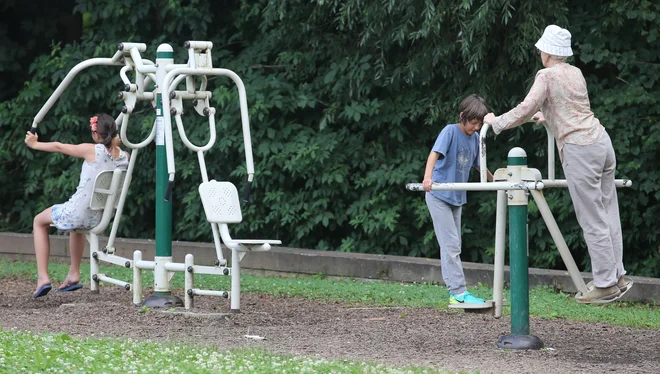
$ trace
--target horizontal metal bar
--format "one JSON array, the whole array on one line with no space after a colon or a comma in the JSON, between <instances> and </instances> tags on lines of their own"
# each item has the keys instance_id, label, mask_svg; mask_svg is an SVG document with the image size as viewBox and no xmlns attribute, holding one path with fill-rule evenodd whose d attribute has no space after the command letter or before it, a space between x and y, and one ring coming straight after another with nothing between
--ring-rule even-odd
<instances>
[{"instance_id":1,"label":"horizontal metal bar","mask_svg":"<svg viewBox=\"0 0 660 374\"><path fill-rule=\"evenodd\" d=\"M469 183L433 183L431 189L435 191L442 190L453 190L476 191L486 191L509 190L540 190L544 188L544 183L540 181L535 182L525 182L515 183L511 182ZM410 183L405 186L409 191L425 191L421 183Z\"/></svg>"},{"instance_id":2,"label":"horizontal metal bar","mask_svg":"<svg viewBox=\"0 0 660 374\"><path fill-rule=\"evenodd\" d=\"M135 48L140 52L145 52L148 46L144 43L143 43L122 42L118 44L118 50L121 51L125 52L130 51L131 48Z\"/></svg>"},{"instance_id":3,"label":"horizontal metal bar","mask_svg":"<svg viewBox=\"0 0 660 374\"><path fill-rule=\"evenodd\" d=\"M169 271L180 272L184 272L186 269L186 265L182 263L179 263L169 262L164 264L164 266L165 270Z\"/></svg>"},{"instance_id":4,"label":"horizontal metal bar","mask_svg":"<svg viewBox=\"0 0 660 374\"><path fill-rule=\"evenodd\" d=\"M198 99L202 99L212 98L212 93L209 91L199 91L192 93L191 93L184 91L172 91L175 92L176 98L187 100Z\"/></svg>"},{"instance_id":5,"label":"horizontal metal bar","mask_svg":"<svg viewBox=\"0 0 660 374\"><path fill-rule=\"evenodd\" d=\"M229 298L229 292L227 291L220 291L208 290L192 289L193 295L200 296L217 296L222 297Z\"/></svg>"},{"instance_id":6,"label":"horizontal metal bar","mask_svg":"<svg viewBox=\"0 0 660 374\"><path fill-rule=\"evenodd\" d=\"M196 274L202 274L223 275L231 275L231 268L226 267L204 266L198 265L194 265L193 268L193 273ZM227 270L227 274L223 273Z\"/></svg>"},{"instance_id":7,"label":"horizontal metal bar","mask_svg":"<svg viewBox=\"0 0 660 374\"><path fill-rule=\"evenodd\" d=\"M214 44L210 41L187 41L184 43L184 47L188 48L197 49L212 49Z\"/></svg>"},{"instance_id":8,"label":"horizontal metal bar","mask_svg":"<svg viewBox=\"0 0 660 374\"><path fill-rule=\"evenodd\" d=\"M129 263L130 267L131 267L133 263L132 260L120 256L112 255L107 254L100 251L98 251L97 254L97 260L102 261L110 263L124 267L126 267L126 263Z\"/></svg>"},{"instance_id":9,"label":"horizontal metal bar","mask_svg":"<svg viewBox=\"0 0 660 374\"><path fill-rule=\"evenodd\" d=\"M155 262L153 261L146 261L142 260L144 261L137 261L134 265L136 268L144 270L154 270L155 268Z\"/></svg>"},{"instance_id":10,"label":"horizontal metal bar","mask_svg":"<svg viewBox=\"0 0 660 374\"><path fill-rule=\"evenodd\" d=\"M200 265L193 265L193 273L196 274L226 275L231 275L231 269L227 267L206 266ZM164 265L164 268L169 271L178 272L183 272L187 271L187 266L183 263L179 263L169 262ZM227 274L224 272L227 271Z\"/></svg>"},{"instance_id":11,"label":"horizontal metal bar","mask_svg":"<svg viewBox=\"0 0 660 374\"><path fill-rule=\"evenodd\" d=\"M566 188L568 187L566 179L561 179L549 180L543 179L542 181L546 189L547 188ZM615 188L626 188L632 186L632 181L625 179L615 179Z\"/></svg>"},{"instance_id":12,"label":"horizontal metal bar","mask_svg":"<svg viewBox=\"0 0 660 374\"><path fill-rule=\"evenodd\" d=\"M150 101L154 100L154 93L152 92L146 92L142 93L137 93L137 100L142 101Z\"/></svg>"},{"instance_id":13,"label":"horizontal metal bar","mask_svg":"<svg viewBox=\"0 0 660 374\"><path fill-rule=\"evenodd\" d=\"M131 284L114 278L109 277L103 274L97 274L97 277L98 281L102 281L102 282L114 284L122 287L128 290L130 290Z\"/></svg>"}]
</instances>

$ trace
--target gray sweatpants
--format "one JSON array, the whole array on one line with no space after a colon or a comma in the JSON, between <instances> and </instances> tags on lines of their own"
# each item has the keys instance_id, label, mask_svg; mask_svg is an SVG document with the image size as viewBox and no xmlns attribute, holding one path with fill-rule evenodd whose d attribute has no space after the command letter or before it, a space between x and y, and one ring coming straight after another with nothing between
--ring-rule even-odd
<instances>
[{"instance_id":1,"label":"gray sweatpants","mask_svg":"<svg viewBox=\"0 0 660 374\"><path fill-rule=\"evenodd\" d=\"M451 294L461 294L467 290L464 274L460 257L461 251L461 219L462 207L449 204L432 195L431 193L426 193L426 201L433 223L435 232L440 248L441 267L443 279Z\"/></svg>"},{"instance_id":2,"label":"gray sweatpants","mask_svg":"<svg viewBox=\"0 0 660 374\"><path fill-rule=\"evenodd\" d=\"M610 287L617 283L618 279L625 274L622 259L623 248L621 227L614 175L616 164L615 154L610 138L606 132L599 142L586 146L567 144L562 148L563 158L562 164L568 187L578 221L581 226L591 260L595 287Z\"/></svg>"}]
</instances>

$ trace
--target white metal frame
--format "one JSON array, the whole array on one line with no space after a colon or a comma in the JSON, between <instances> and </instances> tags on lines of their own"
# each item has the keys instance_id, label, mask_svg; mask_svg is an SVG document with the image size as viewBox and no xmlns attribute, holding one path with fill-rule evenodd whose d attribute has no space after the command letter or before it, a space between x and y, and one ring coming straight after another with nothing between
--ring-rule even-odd
<instances>
[{"instance_id":1,"label":"white metal frame","mask_svg":"<svg viewBox=\"0 0 660 374\"><path fill-rule=\"evenodd\" d=\"M79 229L74 231L84 234L90 246L91 292L98 292L99 288L99 281L108 282L123 287L128 290L130 289L130 283L115 279L107 276L99 272L99 260L104 259L117 265L121 266L130 267L130 263L108 254L108 247L112 248L111 243L100 252L99 237L106 229L111 219L113 220L113 229L115 232L122 212L119 208L123 203L119 197L124 189L127 189L131 182L126 169L116 168L117 169L103 171L97 175L94 181L93 191L89 203L90 209L97 211L102 210L103 212L101 220L95 227L88 230L83 230Z\"/></svg>"},{"instance_id":2,"label":"white metal frame","mask_svg":"<svg viewBox=\"0 0 660 374\"><path fill-rule=\"evenodd\" d=\"M86 234L90 243L92 290L98 292L101 281L121 286L133 290L133 304L142 304L142 270L153 270L156 277L165 277L168 285L175 272L185 272L185 308L193 308L193 295L219 296L231 299L231 311L240 312L240 262L246 251L268 251L271 244L281 244L278 240L253 241L232 239L225 222L210 222L218 260L214 266L195 265L192 254L185 255L185 263L174 263L171 258L157 258L153 261L144 261L140 251L135 251L132 260L115 254L114 241L139 150L152 142L158 135L158 117L154 122L152 130L146 139L138 143L131 142L126 135L129 121L138 101L150 101L155 107L156 93L162 93L163 122L169 180L174 181L175 171L171 114L175 117L178 132L184 144L198 155L202 184L209 182L203 153L211 148L216 141L215 109L209 106L209 100L212 96L211 92L206 90L207 76L225 76L230 78L238 88L247 172L248 190L254 178L254 167L245 88L239 76L228 69L213 69L211 56L212 42L204 41L187 41L184 46L188 51L188 62L184 64L167 64L163 70L149 60L143 59L141 55L148 47L143 43L120 43L117 51L112 58L97 58L86 60L76 65L67 75L34 118L32 126L34 130L78 73L92 66L121 66L119 74L124 86L124 91L119 93L119 98L124 101L122 112L117 118L122 142L132 151L128 169L123 175L124 181L121 185L121 192L117 199L119 185L115 186L108 198L117 210L105 208L103 222ZM182 100L197 100L196 113L208 118L210 139L205 146L198 146L191 143L186 136L181 117L183 111ZM231 291L202 290L194 288L194 274L206 274L232 276ZM133 269L133 284L108 277L98 272L101 261ZM99 250L98 237L106 228L113 211L115 215L107 246L103 250ZM222 242L232 251L232 266L228 267L222 252ZM158 52L173 52L172 48L166 44L158 46ZM187 88L182 91L175 90L184 79ZM194 77L198 77L201 82L200 88L196 90ZM129 79L127 72L134 72L134 82ZM144 90L154 83L153 91Z\"/></svg>"},{"instance_id":3,"label":"white metal frame","mask_svg":"<svg viewBox=\"0 0 660 374\"><path fill-rule=\"evenodd\" d=\"M502 305L505 241L507 196L505 191L498 191L497 198L497 209L495 237L495 245L493 297L495 304L494 317L499 318L502 314ZM571 278L577 290L581 292L586 292L586 286L557 224L543 195L542 191L529 189L557 248ZM550 129L544 124L547 133L548 179L542 179L541 173L535 169L528 169L527 174L523 171L522 181L529 181L533 179L543 184L544 188L556 188L567 187L566 179L555 179L555 139ZM486 140L490 124L484 124L480 132L479 154L480 158L480 179L482 183L487 182ZM506 169L498 169L494 175L494 182L510 180ZM632 186L632 180L618 179L614 181L617 188L628 187ZM530 175L529 170L535 170Z\"/></svg>"},{"instance_id":4,"label":"white metal frame","mask_svg":"<svg viewBox=\"0 0 660 374\"><path fill-rule=\"evenodd\" d=\"M506 219L508 200L512 201L519 200L527 201L525 194L528 190L533 196L557 246L571 276L578 290L586 290L586 286L551 213L541 191L545 188L545 183L542 179L540 171L524 166L510 166L496 170L493 182L463 183L434 183L430 189L435 190L497 191L494 268L493 289L493 299L488 301L484 304L463 304L453 305L449 307L464 309L490 309L494 307L493 313L496 318L501 317L503 304L503 284L505 245ZM407 190L423 191L423 184L407 184ZM525 154L521 148L514 148L510 151Z\"/></svg>"},{"instance_id":5,"label":"white metal frame","mask_svg":"<svg viewBox=\"0 0 660 374\"><path fill-rule=\"evenodd\" d=\"M490 308L494 306L494 315L497 319L502 316L503 298L503 283L507 204L507 200L515 199L522 191L529 191L533 198L550 233L570 276L578 291L586 293L586 286L578 268L544 197L542 191L545 188L567 187L567 181L555 179L555 151L554 136L548 127L544 125L547 133L548 155L548 179L543 179L541 171L523 166L510 166L504 169L495 170L493 182L487 182L487 176L486 139L490 125L484 124L480 132L479 152L480 162L480 183L434 183L431 190L497 191L494 268L493 289L493 299L482 306L482 308ZM616 179L615 184L618 188L631 186L633 181L624 179ZM417 191L424 191L423 186L419 182L406 185L408 190ZM479 309L478 305L468 305L464 309ZM515 151L524 154L524 150L515 147L511 152ZM463 306L459 305L454 307L460 308Z\"/></svg>"},{"instance_id":6,"label":"white metal frame","mask_svg":"<svg viewBox=\"0 0 660 374\"><path fill-rule=\"evenodd\" d=\"M229 235L228 223L238 223L242 221L242 215L237 188L231 182L219 182L213 180L202 183L198 188L207 219L213 226L217 225L224 244L231 249L232 257L231 271L236 275L232 277L231 296L231 311L240 311L240 262L246 252L255 251L269 251L272 245L282 244L280 240L251 239L234 239ZM192 305L192 296L204 294L196 289L190 289L186 294L186 305Z\"/></svg>"}]
</instances>

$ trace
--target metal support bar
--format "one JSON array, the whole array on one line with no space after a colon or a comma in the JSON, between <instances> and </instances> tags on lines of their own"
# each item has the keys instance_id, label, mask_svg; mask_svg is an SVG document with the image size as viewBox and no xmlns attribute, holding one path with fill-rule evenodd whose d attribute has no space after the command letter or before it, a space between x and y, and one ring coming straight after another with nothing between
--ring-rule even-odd
<instances>
[{"instance_id":1,"label":"metal support bar","mask_svg":"<svg viewBox=\"0 0 660 374\"><path fill-rule=\"evenodd\" d=\"M187 268L184 274L184 306L186 310L191 309L194 305L194 294L193 290L194 280L194 271L187 271L188 269L192 270L194 266L194 258L192 254L187 254L184 259L186 268Z\"/></svg>"},{"instance_id":2,"label":"metal support bar","mask_svg":"<svg viewBox=\"0 0 660 374\"><path fill-rule=\"evenodd\" d=\"M149 261L141 260L138 262L134 262L134 267L144 270L153 270L156 268L156 264L155 261Z\"/></svg>"},{"instance_id":3,"label":"metal support bar","mask_svg":"<svg viewBox=\"0 0 660 374\"><path fill-rule=\"evenodd\" d=\"M142 302L142 296L141 298L142 290L142 268L138 266L143 262L142 259L142 252L138 250L134 251L133 260L134 265L133 270L133 305L140 305Z\"/></svg>"},{"instance_id":4,"label":"metal support bar","mask_svg":"<svg viewBox=\"0 0 660 374\"><path fill-rule=\"evenodd\" d=\"M96 256L98 260L128 268L130 268L133 266L133 262L130 259L119 256L106 254L100 251L96 251Z\"/></svg>"},{"instance_id":5,"label":"metal support bar","mask_svg":"<svg viewBox=\"0 0 660 374\"><path fill-rule=\"evenodd\" d=\"M186 265L183 263L179 263L169 262L164 264L164 266L165 270L169 271L180 272L184 272L186 269Z\"/></svg>"},{"instance_id":6,"label":"metal support bar","mask_svg":"<svg viewBox=\"0 0 660 374\"><path fill-rule=\"evenodd\" d=\"M127 282L113 278L109 277L104 274L97 274L96 276L98 280L99 281L117 285L122 287L126 289L126 290L130 290L131 288L131 284Z\"/></svg>"},{"instance_id":7,"label":"metal support bar","mask_svg":"<svg viewBox=\"0 0 660 374\"><path fill-rule=\"evenodd\" d=\"M231 251L232 273L231 280L230 313L240 313L240 264L239 253L234 247Z\"/></svg>"},{"instance_id":8,"label":"metal support bar","mask_svg":"<svg viewBox=\"0 0 660 374\"><path fill-rule=\"evenodd\" d=\"M191 288L193 295L200 296L217 296L226 298L230 298L229 296L229 292L225 291L206 290L196 289L192 289ZM233 313L233 308L232 311Z\"/></svg>"},{"instance_id":9,"label":"metal support bar","mask_svg":"<svg viewBox=\"0 0 660 374\"><path fill-rule=\"evenodd\" d=\"M578 268L563 237L543 195L541 191L531 191L532 195L550 233L554 241L575 286L578 291L585 293L588 291Z\"/></svg>"},{"instance_id":10,"label":"metal support bar","mask_svg":"<svg viewBox=\"0 0 660 374\"><path fill-rule=\"evenodd\" d=\"M506 191L499 190L497 194L496 223L495 228L495 243L494 266L493 293L493 298L495 306L494 315L495 318L499 318L502 316L503 300L503 287L505 251L506 220L507 204Z\"/></svg>"},{"instance_id":11,"label":"metal support bar","mask_svg":"<svg viewBox=\"0 0 660 374\"><path fill-rule=\"evenodd\" d=\"M454 190L477 191L487 191L510 190L540 190L544 188L543 182L539 181L530 182L524 181L519 182L499 182L477 183L433 183L431 189L434 190ZM420 183L411 183L406 185L406 189L413 191L424 191L423 185Z\"/></svg>"},{"instance_id":12,"label":"metal support bar","mask_svg":"<svg viewBox=\"0 0 660 374\"><path fill-rule=\"evenodd\" d=\"M557 179L553 180L549 179L543 179L542 181L544 184L545 188L567 188L568 186L566 179ZM615 179L615 187L620 188L626 188L632 186L632 181L625 179Z\"/></svg>"}]
</instances>

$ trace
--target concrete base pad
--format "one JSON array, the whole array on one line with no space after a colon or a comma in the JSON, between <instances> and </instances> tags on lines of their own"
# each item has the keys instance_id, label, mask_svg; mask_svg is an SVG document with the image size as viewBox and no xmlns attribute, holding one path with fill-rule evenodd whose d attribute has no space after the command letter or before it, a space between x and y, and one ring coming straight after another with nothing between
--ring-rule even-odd
<instances>
[{"instance_id":1,"label":"concrete base pad","mask_svg":"<svg viewBox=\"0 0 660 374\"><path fill-rule=\"evenodd\" d=\"M544 348L544 344L538 336L531 335L509 335L500 337L497 343L497 347L503 349L537 350Z\"/></svg>"},{"instance_id":2,"label":"concrete base pad","mask_svg":"<svg viewBox=\"0 0 660 374\"><path fill-rule=\"evenodd\" d=\"M147 297L143 303L143 305L152 308L161 308L181 307L185 304L183 302L179 297L175 296L160 296L152 295Z\"/></svg>"}]
</instances>

